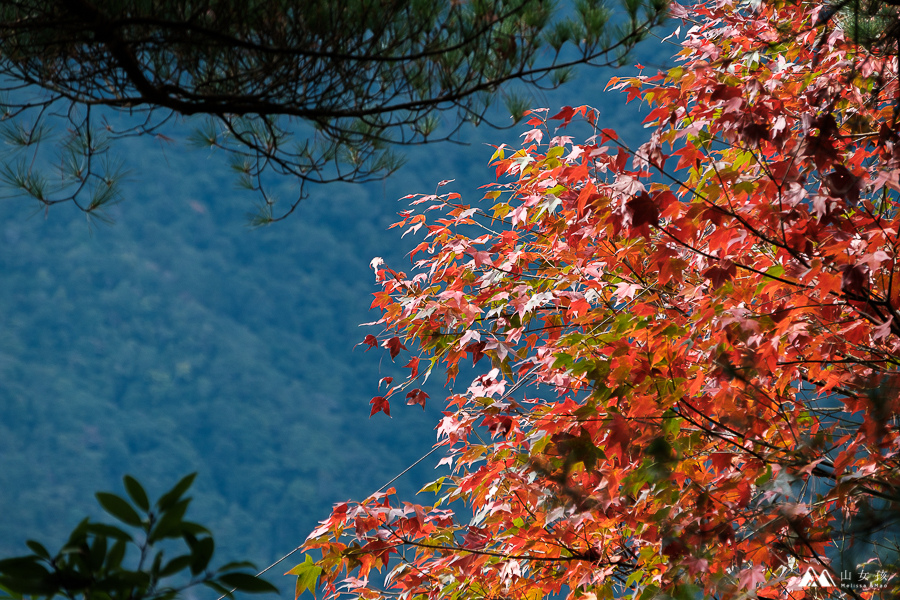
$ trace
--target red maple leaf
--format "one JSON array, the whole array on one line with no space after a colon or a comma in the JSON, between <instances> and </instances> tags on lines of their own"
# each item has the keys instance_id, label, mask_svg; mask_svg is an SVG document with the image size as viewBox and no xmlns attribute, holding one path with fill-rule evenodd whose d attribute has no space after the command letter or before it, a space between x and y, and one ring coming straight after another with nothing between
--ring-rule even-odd
<instances>
[{"instance_id":1,"label":"red maple leaf","mask_svg":"<svg viewBox=\"0 0 900 600\"><path fill-rule=\"evenodd\" d=\"M406 351L406 346L401 342L398 336L394 336L382 343L382 346L388 348L390 353L390 356L392 360L398 355L401 349Z\"/></svg>"},{"instance_id":2,"label":"red maple leaf","mask_svg":"<svg viewBox=\"0 0 900 600\"><path fill-rule=\"evenodd\" d=\"M429 397L429 395L420 389L417 388L411 391L406 394L407 405L420 404L424 411L426 401Z\"/></svg>"},{"instance_id":3,"label":"red maple leaf","mask_svg":"<svg viewBox=\"0 0 900 600\"><path fill-rule=\"evenodd\" d=\"M370 417L379 412L383 412L390 417L390 405L388 400L384 397L380 396L376 396L371 399L370 404L373 406L370 413Z\"/></svg>"}]
</instances>

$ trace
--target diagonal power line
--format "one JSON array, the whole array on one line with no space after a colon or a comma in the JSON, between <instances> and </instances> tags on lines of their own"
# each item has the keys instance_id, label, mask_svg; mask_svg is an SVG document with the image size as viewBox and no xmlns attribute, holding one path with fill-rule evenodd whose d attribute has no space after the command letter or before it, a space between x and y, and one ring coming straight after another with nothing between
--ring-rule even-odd
<instances>
[{"instance_id":1,"label":"diagonal power line","mask_svg":"<svg viewBox=\"0 0 900 600\"><path fill-rule=\"evenodd\" d=\"M395 476L370 495L376 494L382 491L392 484L436 451L444 446L434 446L431 450L427 452L401 472ZM256 574L256 578L261 576L299 551L304 547L302 543L295 548L262 570ZM221 596L216 600L224 600L228 595L233 594L238 588L234 588L228 593Z\"/></svg>"}]
</instances>

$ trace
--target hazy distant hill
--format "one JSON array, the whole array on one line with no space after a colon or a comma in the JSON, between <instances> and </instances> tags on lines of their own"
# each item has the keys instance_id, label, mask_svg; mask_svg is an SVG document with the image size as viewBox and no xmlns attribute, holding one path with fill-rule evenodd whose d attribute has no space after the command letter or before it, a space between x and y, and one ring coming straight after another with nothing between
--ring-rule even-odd
<instances>
[{"instance_id":1,"label":"hazy distant hill","mask_svg":"<svg viewBox=\"0 0 900 600\"><path fill-rule=\"evenodd\" d=\"M130 199L115 209L116 225L89 230L80 214L66 208L32 216L15 203L2 204L0 322L0 554L9 555L28 537L59 537L93 505L92 491L119 486L120 475L131 472L159 491L181 474L199 470L194 518L207 520L233 558L248 552L260 562L300 542L331 502L370 492L409 463L409 457L430 448L434 415L398 410L394 419L368 419L367 404L377 383L379 354L351 348L363 335L357 324L367 320L373 277L367 266L371 256L388 254L398 263L402 256L392 234L384 233L397 202L370 198L368 188L331 189L329 201L308 203L291 221L263 230L249 230L226 170L211 159L200 173L179 154L169 152L169 162L147 165L153 185L130 185Z\"/></svg>"}]
</instances>

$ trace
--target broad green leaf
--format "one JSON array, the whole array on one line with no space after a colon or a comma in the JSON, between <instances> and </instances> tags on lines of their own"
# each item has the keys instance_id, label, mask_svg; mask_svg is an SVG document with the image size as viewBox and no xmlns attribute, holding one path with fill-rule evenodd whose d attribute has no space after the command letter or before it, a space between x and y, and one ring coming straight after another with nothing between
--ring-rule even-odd
<instances>
[{"instance_id":1,"label":"broad green leaf","mask_svg":"<svg viewBox=\"0 0 900 600\"><path fill-rule=\"evenodd\" d=\"M196 544L192 544L192 561L190 565L192 574L197 575L206 569L214 552L214 542L212 537L197 539Z\"/></svg>"},{"instance_id":2,"label":"broad green leaf","mask_svg":"<svg viewBox=\"0 0 900 600\"><path fill-rule=\"evenodd\" d=\"M197 536L205 535L208 536L212 533L205 527L196 523L187 521L183 521L181 524L182 530L183 531L192 535Z\"/></svg>"},{"instance_id":3,"label":"broad green leaf","mask_svg":"<svg viewBox=\"0 0 900 600\"><path fill-rule=\"evenodd\" d=\"M234 572L222 574L217 577L218 581L223 584L242 592L251 593L278 593L278 589L273 585L267 581L249 573Z\"/></svg>"},{"instance_id":4,"label":"broad green leaf","mask_svg":"<svg viewBox=\"0 0 900 600\"><path fill-rule=\"evenodd\" d=\"M107 536L95 536L90 552L90 558L92 566L102 565L106 560L107 546Z\"/></svg>"},{"instance_id":5,"label":"broad green leaf","mask_svg":"<svg viewBox=\"0 0 900 600\"><path fill-rule=\"evenodd\" d=\"M0 572L9 577L16 579L35 579L50 578L50 573L37 557L31 556L24 556L0 560Z\"/></svg>"},{"instance_id":6,"label":"broad green leaf","mask_svg":"<svg viewBox=\"0 0 900 600\"><path fill-rule=\"evenodd\" d=\"M114 494L106 492L99 492L95 495L104 510L114 517L127 524L138 527L142 526L142 521L140 516L128 502L122 498Z\"/></svg>"},{"instance_id":7,"label":"broad green leaf","mask_svg":"<svg viewBox=\"0 0 900 600\"><path fill-rule=\"evenodd\" d=\"M773 472L771 465L766 465L766 471L756 479L755 484L757 486L761 486L768 482L772 478Z\"/></svg>"},{"instance_id":8,"label":"broad green leaf","mask_svg":"<svg viewBox=\"0 0 900 600\"><path fill-rule=\"evenodd\" d=\"M215 581L207 580L203 581L203 585L207 586L216 591L219 595L231 598L233 597L233 593L231 589L219 584Z\"/></svg>"},{"instance_id":9,"label":"broad green leaf","mask_svg":"<svg viewBox=\"0 0 900 600\"><path fill-rule=\"evenodd\" d=\"M190 488L196 476L196 473L191 473L180 480L170 491L165 494L157 501L157 505L161 511L166 511L178 502L183 494Z\"/></svg>"},{"instance_id":10,"label":"broad green leaf","mask_svg":"<svg viewBox=\"0 0 900 600\"><path fill-rule=\"evenodd\" d=\"M182 519L190 503L191 499L187 498L176 503L170 506L168 511L164 512L158 523L152 529L148 539L152 542L167 538L178 538L183 536L185 532Z\"/></svg>"},{"instance_id":11,"label":"broad green leaf","mask_svg":"<svg viewBox=\"0 0 900 600\"><path fill-rule=\"evenodd\" d=\"M286 574L298 576L295 588L295 597L299 597L304 591L309 590L315 596L318 579L323 571L322 567L314 563L310 555L306 555L304 561L287 572Z\"/></svg>"},{"instance_id":12,"label":"broad green leaf","mask_svg":"<svg viewBox=\"0 0 900 600\"><path fill-rule=\"evenodd\" d=\"M441 476L436 480L428 484L424 488L420 489L418 493L430 492L435 494L439 493L443 485L443 483L446 478L445 476Z\"/></svg>"},{"instance_id":13,"label":"broad green leaf","mask_svg":"<svg viewBox=\"0 0 900 600\"><path fill-rule=\"evenodd\" d=\"M144 511L149 511L150 506L148 497L144 489L138 481L129 475L125 475L123 479L126 490L128 494L137 506Z\"/></svg>"},{"instance_id":14,"label":"broad green leaf","mask_svg":"<svg viewBox=\"0 0 900 600\"><path fill-rule=\"evenodd\" d=\"M110 549L107 555L107 569L114 571L119 568L126 552L126 539L117 539L116 541Z\"/></svg>"},{"instance_id":15,"label":"broad green leaf","mask_svg":"<svg viewBox=\"0 0 900 600\"><path fill-rule=\"evenodd\" d=\"M255 564L249 561L234 561L225 564L219 567L218 571L223 572L232 570L243 569L257 570Z\"/></svg>"},{"instance_id":16,"label":"broad green leaf","mask_svg":"<svg viewBox=\"0 0 900 600\"><path fill-rule=\"evenodd\" d=\"M52 557L47 550L43 545L36 541L32 540L26 541L26 545L38 556L45 559L49 559Z\"/></svg>"},{"instance_id":17,"label":"broad green leaf","mask_svg":"<svg viewBox=\"0 0 900 600\"><path fill-rule=\"evenodd\" d=\"M149 571L152 579L158 579L160 572L162 568L162 563L164 556L164 551L160 549L155 556L152 564Z\"/></svg>"},{"instance_id":18,"label":"broad green leaf","mask_svg":"<svg viewBox=\"0 0 900 600\"><path fill-rule=\"evenodd\" d=\"M128 533L114 526L101 523L89 523L84 526L86 532L109 537L121 540L129 541L133 540L132 536Z\"/></svg>"},{"instance_id":19,"label":"broad green leaf","mask_svg":"<svg viewBox=\"0 0 900 600\"><path fill-rule=\"evenodd\" d=\"M165 577L173 575L191 566L194 557L190 554L185 554L174 558L167 563L160 569L160 577Z\"/></svg>"},{"instance_id":20,"label":"broad green leaf","mask_svg":"<svg viewBox=\"0 0 900 600\"><path fill-rule=\"evenodd\" d=\"M32 596L52 596L56 594L59 588L53 584L49 577L45 579L31 579L17 578L6 576L0 576L0 588L4 588L9 590L14 594Z\"/></svg>"}]
</instances>

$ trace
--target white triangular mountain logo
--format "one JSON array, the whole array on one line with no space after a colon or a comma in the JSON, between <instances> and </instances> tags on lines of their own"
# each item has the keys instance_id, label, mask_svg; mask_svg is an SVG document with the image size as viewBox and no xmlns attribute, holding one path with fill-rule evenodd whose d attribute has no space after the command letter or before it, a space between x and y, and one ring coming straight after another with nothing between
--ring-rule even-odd
<instances>
[{"instance_id":1,"label":"white triangular mountain logo","mask_svg":"<svg viewBox=\"0 0 900 600\"><path fill-rule=\"evenodd\" d=\"M808 587L837 587L831 575L827 570L823 570L821 573L817 573L813 567L809 567L799 583L799 587L803 588Z\"/></svg>"}]
</instances>

